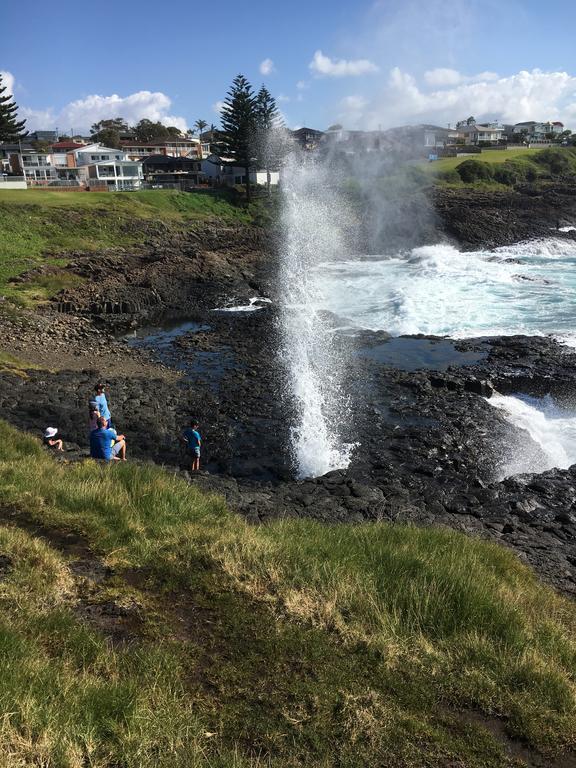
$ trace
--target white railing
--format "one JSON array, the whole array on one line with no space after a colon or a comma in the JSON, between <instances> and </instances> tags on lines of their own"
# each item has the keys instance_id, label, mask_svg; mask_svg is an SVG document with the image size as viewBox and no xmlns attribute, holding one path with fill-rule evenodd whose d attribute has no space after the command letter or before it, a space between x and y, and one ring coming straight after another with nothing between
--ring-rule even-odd
<instances>
[{"instance_id":1,"label":"white railing","mask_svg":"<svg viewBox=\"0 0 576 768\"><path fill-rule=\"evenodd\" d=\"M24 176L5 176L1 174L0 175L0 184L5 183L21 182L25 182L26 180Z\"/></svg>"}]
</instances>

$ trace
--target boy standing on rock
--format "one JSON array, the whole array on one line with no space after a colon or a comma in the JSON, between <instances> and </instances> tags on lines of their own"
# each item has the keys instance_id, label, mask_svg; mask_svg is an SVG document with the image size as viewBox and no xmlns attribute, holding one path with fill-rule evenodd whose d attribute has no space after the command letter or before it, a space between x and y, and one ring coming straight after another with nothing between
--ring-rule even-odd
<instances>
[{"instance_id":1,"label":"boy standing on rock","mask_svg":"<svg viewBox=\"0 0 576 768\"><path fill-rule=\"evenodd\" d=\"M190 427L185 429L182 434L182 440L186 445L187 453L191 458L191 472L199 471L200 467L201 440L201 436L198 430L199 426L198 422L194 419L190 423Z\"/></svg>"},{"instance_id":2,"label":"boy standing on rock","mask_svg":"<svg viewBox=\"0 0 576 768\"><path fill-rule=\"evenodd\" d=\"M112 428L113 426L112 420L105 392L105 385L102 383L98 383L95 387L96 394L93 401L97 404L100 416L106 419L108 428Z\"/></svg>"}]
</instances>

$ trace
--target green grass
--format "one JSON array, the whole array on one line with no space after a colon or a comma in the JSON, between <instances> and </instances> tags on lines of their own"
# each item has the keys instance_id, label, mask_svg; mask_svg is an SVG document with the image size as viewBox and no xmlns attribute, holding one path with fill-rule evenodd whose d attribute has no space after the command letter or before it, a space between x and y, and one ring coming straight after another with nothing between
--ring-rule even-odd
<instances>
[{"instance_id":1,"label":"green grass","mask_svg":"<svg viewBox=\"0 0 576 768\"><path fill-rule=\"evenodd\" d=\"M111 647L97 630L77 618L78 588L61 553L17 527L0 527L0 553L12 563L0 581L0 765L114 768L242 766L436 767L451 765L474 768L517 765L499 739L460 712L466 708L503 718L509 732L551 754L576 746L576 606L544 587L510 551L448 531L385 525L324 525L300 519L253 527L227 510L221 498L203 495L175 476L153 466L56 465L37 442L0 422L0 508L17 510L22 521L37 520L47 528L79 531L116 574L110 584L88 590L93 605L108 601L137 606L142 621L138 642L125 647Z\"/></svg>"},{"instance_id":2,"label":"green grass","mask_svg":"<svg viewBox=\"0 0 576 768\"><path fill-rule=\"evenodd\" d=\"M453 170L460 164L466 160L471 159L476 159L491 164L498 164L512 159L533 157L537 153L543 150L532 148L514 148L505 150L483 150L481 154L475 154L451 158L440 158L438 161L422 163L418 165L428 172L436 174L441 172Z\"/></svg>"},{"instance_id":3,"label":"green grass","mask_svg":"<svg viewBox=\"0 0 576 768\"><path fill-rule=\"evenodd\" d=\"M0 373L9 373L17 375L22 378L27 378L26 370L38 369L38 366L11 354L0 350Z\"/></svg>"},{"instance_id":4,"label":"green grass","mask_svg":"<svg viewBox=\"0 0 576 768\"><path fill-rule=\"evenodd\" d=\"M551 182L562 179L576 179L576 147L553 147L544 149L487 150L478 155L455 158L444 158L433 163L419 164L412 169L412 173L420 174L422 181L428 179L434 183L455 187L479 187L487 191L502 191L526 182L545 186Z\"/></svg>"},{"instance_id":5,"label":"green grass","mask_svg":"<svg viewBox=\"0 0 576 768\"><path fill-rule=\"evenodd\" d=\"M242 208L236 207L223 198L200 194L153 190L125 193L73 193L30 190L2 190L0 194L0 293L16 301L29 304L49 298L63 288L74 284L75 278L66 271L67 255L73 251L96 251L108 248L137 246L142 240L143 232L159 232L159 227L180 229L213 220L234 224L249 224L253 217ZM39 266L47 264L51 267L49 274L36 277L26 283L11 284L10 279Z\"/></svg>"}]
</instances>

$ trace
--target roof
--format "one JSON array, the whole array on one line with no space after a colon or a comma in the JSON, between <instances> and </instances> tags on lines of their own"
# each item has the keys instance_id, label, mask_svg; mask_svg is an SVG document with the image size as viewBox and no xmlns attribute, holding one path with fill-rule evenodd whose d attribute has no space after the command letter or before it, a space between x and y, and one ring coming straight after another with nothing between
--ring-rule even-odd
<instances>
[{"instance_id":1,"label":"roof","mask_svg":"<svg viewBox=\"0 0 576 768\"><path fill-rule=\"evenodd\" d=\"M51 145L51 149L55 150L59 149L64 150L69 150L78 149L86 145L71 141L63 141L61 142L57 142Z\"/></svg>"},{"instance_id":2,"label":"roof","mask_svg":"<svg viewBox=\"0 0 576 768\"><path fill-rule=\"evenodd\" d=\"M503 127L497 128L492 127L488 125L482 124L473 124L459 127L457 130L463 132L469 131L472 132L474 131L486 133L487 132L503 132Z\"/></svg>"}]
</instances>

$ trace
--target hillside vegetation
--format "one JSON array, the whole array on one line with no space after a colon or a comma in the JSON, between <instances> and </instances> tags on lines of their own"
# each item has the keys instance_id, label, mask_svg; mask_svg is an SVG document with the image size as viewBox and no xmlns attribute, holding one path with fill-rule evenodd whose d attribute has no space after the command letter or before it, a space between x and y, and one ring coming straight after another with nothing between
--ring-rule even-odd
<instances>
[{"instance_id":1,"label":"hillside vegetation","mask_svg":"<svg viewBox=\"0 0 576 768\"><path fill-rule=\"evenodd\" d=\"M252 223L252 217L242 208L234 206L224 198L201 194L156 190L114 193L83 193L31 190L0 190L0 294L22 303L50 297L63 288L78 283L78 278L64 269L69 253L75 251L96 251L112 247L130 247L141 243L146 231L160 222L166 227L177 229L217 219L225 224ZM10 279L47 263L50 267L49 272L37 275L25 285L10 283Z\"/></svg>"},{"instance_id":2,"label":"hillside vegetation","mask_svg":"<svg viewBox=\"0 0 576 768\"><path fill-rule=\"evenodd\" d=\"M479 155L469 158L446 158L421 167L437 181L453 185L481 183L509 186L527 182L550 181L569 178L576 179L576 147L553 147L539 150L529 149L484 151Z\"/></svg>"},{"instance_id":3,"label":"hillside vegetation","mask_svg":"<svg viewBox=\"0 0 576 768\"><path fill-rule=\"evenodd\" d=\"M544 751L552 767L555 753L576 747L576 606L542 585L510 551L448 531L385 525L324 525L304 520L288 520L255 527L228 511L220 498L204 495L177 476L152 466L55 463L37 442L0 422L0 607L0 765L10 767L34 765L67 768L189 768L193 766L338 766L342 767L453 766L481 768L519 765L517 738Z\"/></svg>"}]
</instances>

